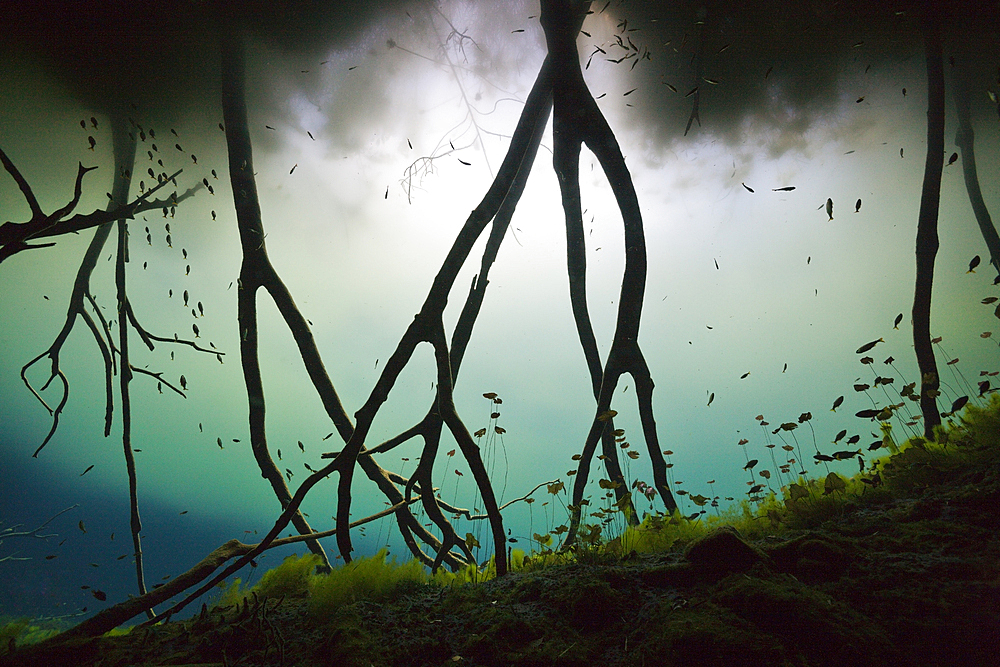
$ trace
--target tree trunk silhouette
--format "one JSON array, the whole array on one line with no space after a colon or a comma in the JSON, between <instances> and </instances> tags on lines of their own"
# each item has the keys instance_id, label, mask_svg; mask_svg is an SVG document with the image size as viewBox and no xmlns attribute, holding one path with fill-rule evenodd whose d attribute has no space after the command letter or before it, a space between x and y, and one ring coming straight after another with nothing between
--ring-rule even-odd
<instances>
[{"instance_id":1,"label":"tree trunk silhouette","mask_svg":"<svg viewBox=\"0 0 1000 667\"><path fill-rule=\"evenodd\" d=\"M315 350L315 345L302 317L291 301L291 297L268 259L253 166L252 146L250 141L245 93L245 56L240 29L224 29L221 36L222 104L229 159L229 170L241 242L243 259L238 284L238 319L241 359L248 396L250 441L251 448L262 475L270 484L283 509L288 507L291 496L282 474L271 457L267 447L265 417L266 409L258 353L258 335L256 297L259 288L264 287L275 300L298 342L304 337ZM332 418L341 430L349 427L345 413L331 384L332 396L339 409L333 410ZM301 535L314 532L297 508L290 519ZM322 546L316 539L307 541L308 548L320 557L325 568L329 569L329 561Z\"/></svg>"},{"instance_id":2,"label":"tree trunk silhouette","mask_svg":"<svg viewBox=\"0 0 1000 667\"><path fill-rule=\"evenodd\" d=\"M596 413L585 443L574 481L569 529L563 547L574 545L580 527L583 497L597 443L612 428L608 417L613 393L622 374L628 372L635 382L640 416L654 477L654 484L669 513L677 508L666 478L666 464L660 451L651 402L653 383L638 341L638 336L647 269L644 233L636 193L618 143L583 79L575 40L591 3L577 0L547 0L542 3L541 22L555 71L553 87L553 164L559 180L564 211L569 229L583 229L578 168L581 144L585 142L605 171L623 217L626 255L615 333L605 366L601 374ZM581 307L579 243L570 230L571 284L576 283L578 326L583 314ZM587 332L579 327L582 341Z\"/></svg>"},{"instance_id":3,"label":"tree trunk silhouette","mask_svg":"<svg viewBox=\"0 0 1000 667\"><path fill-rule=\"evenodd\" d=\"M944 132L945 108L941 37L938 14L927 4L922 20L925 43L928 90L927 131L927 150L916 239L916 270L915 293L912 311L914 345L921 378L920 404L924 422L924 434L927 439L934 438L934 428L942 423L936 400L939 393L939 378L931 341L930 324L930 310L935 258L939 246L937 225L944 154Z\"/></svg>"},{"instance_id":4,"label":"tree trunk silhouette","mask_svg":"<svg viewBox=\"0 0 1000 667\"><path fill-rule=\"evenodd\" d=\"M966 56L953 68L952 93L959 125L955 141L960 151L964 179L972 208L990 255L990 262L1000 275L1000 237L992 221L981 192L977 171L974 147L975 137L970 115L970 98L967 67L970 59Z\"/></svg>"}]
</instances>

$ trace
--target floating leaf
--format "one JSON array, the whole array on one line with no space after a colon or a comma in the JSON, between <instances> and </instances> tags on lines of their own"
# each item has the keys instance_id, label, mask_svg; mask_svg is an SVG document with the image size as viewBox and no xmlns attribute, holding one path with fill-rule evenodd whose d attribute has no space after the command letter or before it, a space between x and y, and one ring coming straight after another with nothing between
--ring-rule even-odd
<instances>
[{"instance_id":1,"label":"floating leaf","mask_svg":"<svg viewBox=\"0 0 1000 667\"><path fill-rule=\"evenodd\" d=\"M496 419L500 417L500 413L498 412L492 412L490 418L492 419Z\"/></svg>"},{"instance_id":2,"label":"floating leaf","mask_svg":"<svg viewBox=\"0 0 1000 667\"><path fill-rule=\"evenodd\" d=\"M554 495L558 493L564 489L564 484L561 480L555 482L551 484L547 484L547 489L549 493Z\"/></svg>"},{"instance_id":3,"label":"floating leaf","mask_svg":"<svg viewBox=\"0 0 1000 667\"><path fill-rule=\"evenodd\" d=\"M790 498L793 501L803 498L809 498L809 491L803 486L798 484L793 483L788 486Z\"/></svg>"},{"instance_id":4,"label":"floating leaf","mask_svg":"<svg viewBox=\"0 0 1000 667\"><path fill-rule=\"evenodd\" d=\"M485 428L481 428L474 433L474 437L479 438L480 438L485 435L487 429Z\"/></svg>"},{"instance_id":5,"label":"floating leaf","mask_svg":"<svg viewBox=\"0 0 1000 667\"><path fill-rule=\"evenodd\" d=\"M494 429L497 434L502 434L506 432L507 431L503 428L495 425Z\"/></svg>"},{"instance_id":6,"label":"floating leaf","mask_svg":"<svg viewBox=\"0 0 1000 667\"><path fill-rule=\"evenodd\" d=\"M599 414L596 419L601 422L606 422L614 418L618 413L614 410L608 410Z\"/></svg>"},{"instance_id":7,"label":"floating leaf","mask_svg":"<svg viewBox=\"0 0 1000 667\"><path fill-rule=\"evenodd\" d=\"M488 392L483 394L483 397L491 400L497 398L498 394L494 392Z\"/></svg>"},{"instance_id":8,"label":"floating leaf","mask_svg":"<svg viewBox=\"0 0 1000 667\"><path fill-rule=\"evenodd\" d=\"M628 458L630 458L634 460L639 458L639 453L633 450L631 450L625 453L630 457Z\"/></svg>"},{"instance_id":9,"label":"floating leaf","mask_svg":"<svg viewBox=\"0 0 1000 667\"><path fill-rule=\"evenodd\" d=\"M605 479L600 479L599 484L600 488L605 489L613 489L618 488L622 484L619 482L615 482Z\"/></svg>"}]
</instances>

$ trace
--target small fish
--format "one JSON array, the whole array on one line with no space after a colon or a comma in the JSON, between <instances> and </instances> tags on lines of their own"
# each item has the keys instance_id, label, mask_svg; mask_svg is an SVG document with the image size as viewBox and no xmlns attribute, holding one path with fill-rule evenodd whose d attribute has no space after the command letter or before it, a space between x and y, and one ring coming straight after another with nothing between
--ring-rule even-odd
<instances>
[{"instance_id":1,"label":"small fish","mask_svg":"<svg viewBox=\"0 0 1000 667\"><path fill-rule=\"evenodd\" d=\"M187 290L184 290L183 295L183 299L185 308L188 304L189 298L189 294Z\"/></svg>"},{"instance_id":2,"label":"small fish","mask_svg":"<svg viewBox=\"0 0 1000 667\"><path fill-rule=\"evenodd\" d=\"M389 191L389 187L388 185L385 192L384 199L386 199L387 201Z\"/></svg>"},{"instance_id":3,"label":"small fish","mask_svg":"<svg viewBox=\"0 0 1000 667\"><path fill-rule=\"evenodd\" d=\"M834 402L831 411L836 413L836 409L842 404L844 400L844 395L840 395Z\"/></svg>"},{"instance_id":4,"label":"small fish","mask_svg":"<svg viewBox=\"0 0 1000 667\"><path fill-rule=\"evenodd\" d=\"M93 463L92 465L88 466L80 475L81 477L94 468L94 467Z\"/></svg>"},{"instance_id":5,"label":"small fish","mask_svg":"<svg viewBox=\"0 0 1000 667\"><path fill-rule=\"evenodd\" d=\"M204 316L204 311L203 307L202 302L199 301L197 304L198 311L200 316Z\"/></svg>"},{"instance_id":6,"label":"small fish","mask_svg":"<svg viewBox=\"0 0 1000 667\"><path fill-rule=\"evenodd\" d=\"M901 322L903 318L903 314L901 313L896 316L896 317L894 321L894 325L893 328L898 330L898 326Z\"/></svg>"},{"instance_id":7,"label":"small fish","mask_svg":"<svg viewBox=\"0 0 1000 667\"><path fill-rule=\"evenodd\" d=\"M672 92L676 93L678 92L676 88L674 86L667 82L664 81L660 83L662 83L668 87Z\"/></svg>"},{"instance_id":8,"label":"small fish","mask_svg":"<svg viewBox=\"0 0 1000 667\"><path fill-rule=\"evenodd\" d=\"M199 432L203 432L203 427L202 423L199 423Z\"/></svg>"},{"instance_id":9,"label":"small fish","mask_svg":"<svg viewBox=\"0 0 1000 667\"><path fill-rule=\"evenodd\" d=\"M289 173L290 174L292 174L297 167L297 162L291 169Z\"/></svg>"},{"instance_id":10,"label":"small fish","mask_svg":"<svg viewBox=\"0 0 1000 667\"><path fill-rule=\"evenodd\" d=\"M859 212L862 205L862 200L859 198L856 202L855 209L855 213Z\"/></svg>"},{"instance_id":11,"label":"small fish","mask_svg":"<svg viewBox=\"0 0 1000 667\"><path fill-rule=\"evenodd\" d=\"M220 449L224 449L221 437L218 437L217 440L217 444Z\"/></svg>"},{"instance_id":12,"label":"small fish","mask_svg":"<svg viewBox=\"0 0 1000 667\"><path fill-rule=\"evenodd\" d=\"M905 148L901 147L899 153L900 153L900 157L903 158L904 156L904 149Z\"/></svg>"},{"instance_id":13,"label":"small fish","mask_svg":"<svg viewBox=\"0 0 1000 667\"><path fill-rule=\"evenodd\" d=\"M185 376L181 374L180 379L180 383L183 390L187 390L187 381Z\"/></svg>"},{"instance_id":14,"label":"small fish","mask_svg":"<svg viewBox=\"0 0 1000 667\"><path fill-rule=\"evenodd\" d=\"M880 410L876 409L866 409L856 413L856 416L860 418L873 418L881 412Z\"/></svg>"},{"instance_id":15,"label":"small fish","mask_svg":"<svg viewBox=\"0 0 1000 667\"><path fill-rule=\"evenodd\" d=\"M856 354L861 354L870 350L876 346L880 342L884 342L884 338L880 338L876 340L862 346L856 350Z\"/></svg>"},{"instance_id":16,"label":"small fish","mask_svg":"<svg viewBox=\"0 0 1000 667\"><path fill-rule=\"evenodd\" d=\"M828 198L826 202L826 211L829 217L829 221L833 221L833 203L832 198Z\"/></svg>"},{"instance_id":17,"label":"small fish","mask_svg":"<svg viewBox=\"0 0 1000 667\"><path fill-rule=\"evenodd\" d=\"M946 166L950 166L956 162L958 158L958 153L953 153L949 158L949 159Z\"/></svg>"},{"instance_id":18,"label":"small fish","mask_svg":"<svg viewBox=\"0 0 1000 667\"><path fill-rule=\"evenodd\" d=\"M783 367L782 373L785 373L787 369L787 363L785 363Z\"/></svg>"},{"instance_id":19,"label":"small fish","mask_svg":"<svg viewBox=\"0 0 1000 667\"><path fill-rule=\"evenodd\" d=\"M333 433L331 432L322 438L324 441L332 437Z\"/></svg>"},{"instance_id":20,"label":"small fish","mask_svg":"<svg viewBox=\"0 0 1000 667\"><path fill-rule=\"evenodd\" d=\"M807 265L811 264L811 256L808 256L807 259Z\"/></svg>"},{"instance_id":21,"label":"small fish","mask_svg":"<svg viewBox=\"0 0 1000 667\"><path fill-rule=\"evenodd\" d=\"M268 125L265 125L265 128L273 131L276 129Z\"/></svg>"},{"instance_id":22,"label":"small fish","mask_svg":"<svg viewBox=\"0 0 1000 667\"><path fill-rule=\"evenodd\" d=\"M837 443L838 442L845 436L847 432L845 428L839 432L838 433L833 442L833 443Z\"/></svg>"},{"instance_id":23,"label":"small fish","mask_svg":"<svg viewBox=\"0 0 1000 667\"><path fill-rule=\"evenodd\" d=\"M905 87L903 88L902 89L902 94L905 98L907 94L907 90Z\"/></svg>"},{"instance_id":24,"label":"small fish","mask_svg":"<svg viewBox=\"0 0 1000 667\"><path fill-rule=\"evenodd\" d=\"M106 593L102 591L97 589L93 589L92 594L97 600L102 601L106 601L107 597Z\"/></svg>"},{"instance_id":25,"label":"small fish","mask_svg":"<svg viewBox=\"0 0 1000 667\"><path fill-rule=\"evenodd\" d=\"M96 118L92 116L90 119L90 121L94 129L98 129L98 124Z\"/></svg>"},{"instance_id":26,"label":"small fish","mask_svg":"<svg viewBox=\"0 0 1000 667\"><path fill-rule=\"evenodd\" d=\"M298 446L303 453L304 453L304 446L302 442L303 441L298 441Z\"/></svg>"},{"instance_id":27,"label":"small fish","mask_svg":"<svg viewBox=\"0 0 1000 667\"><path fill-rule=\"evenodd\" d=\"M860 103L864 101L865 97L863 95L856 100L856 103Z\"/></svg>"},{"instance_id":28,"label":"small fish","mask_svg":"<svg viewBox=\"0 0 1000 667\"><path fill-rule=\"evenodd\" d=\"M200 332L198 327L197 324L192 324L192 328L196 338L200 338Z\"/></svg>"},{"instance_id":29,"label":"small fish","mask_svg":"<svg viewBox=\"0 0 1000 667\"><path fill-rule=\"evenodd\" d=\"M743 469L745 470L749 470L753 468L758 462L758 460L756 459L752 459L747 462Z\"/></svg>"},{"instance_id":30,"label":"small fish","mask_svg":"<svg viewBox=\"0 0 1000 667\"><path fill-rule=\"evenodd\" d=\"M311 133L312 132L307 131L307 134L311 140L316 141Z\"/></svg>"},{"instance_id":31,"label":"small fish","mask_svg":"<svg viewBox=\"0 0 1000 667\"><path fill-rule=\"evenodd\" d=\"M752 193L755 191L744 183L741 183L742 186L748 191Z\"/></svg>"},{"instance_id":32,"label":"small fish","mask_svg":"<svg viewBox=\"0 0 1000 667\"><path fill-rule=\"evenodd\" d=\"M84 533L86 533L87 532L83 520L80 520L78 524L79 530Z\"/></svg>"},{"instance_id":33,"label":"small fish","mask_svg":"<svg viewBox=\"0 0 1000 667\"><path fill-rule=\"evenodd\" d=\"M772 71L773 71L773 66L768 68L765 74L765 79L767 79Z\"/></svg>"},{"instance_id":34,"label":"small fish","mask_svg":"<svg viewBox=\"0 0 1000 667\"><path fill-rule=\"evenodd\" d=\"M634 88L630 90L624 93L623 92L623 96L627 96L631 94L637 90L637 88Z\"/></svg>"},{"instance_id":35,"label":"small fish","mask_svg":"<svg viewBox=\"0 0 1000 667\"><path fill-rule=\"evenodd\" d=\"M719 270L719 266L717 260L713 258L713 260L715 264L716 269Z\"/></svg>"},{"instance_id":36,"label":"small fish","mask_svg":"<svg viewBox=\"0 0 1000 667\"><path fill-rule=\"evenodd\" d=\"M511 32L511 34L520 33L522 33L526 31L523 29L516 29Z\"/></svg>"},{"instance_id":37,"label":"small fish","mask_svg":"<svg viewBox=\"0 0 1000 667\"><path fill-rule=\"evenodd\" d=\"M774 188L771 190L777 192L781 192L792 191L796 189L796 187L794 186L784 186L786 187Z\"/></svg>"},{"instance_id":38,"label":"small fish","mask_svg":"<svg viewBox=\"0 0 1000 667\"><path fill-rule=\"evenodd\" d=\"M715 396L714 392L712 393L711 393L708 401L707 406L710 406L714 400Z\"/></svg>"},{"instance_id":39,"label":"small fish","mask_svg":"<svg viewBox=\"0 0 1000 667\"><path fill-rule=\"evenodd\" d=\"M833 458L837 460L843 460L850 459L860 454L860 450L843 450L832 453Z\"/></svg>"},{"instance_id":40,"label":"small fish","mask_svg":"<svg viewBox=\"0 0 1000 667\"><path fill-rule=\"evenodd\" d=\"M282 456L280 448L278 449L277 450L277 455L279 459L279 461L282 460Z\"/></svg>"},{"instance_id":41,"label":"small fish","mask_svg":"<svg viewBox=\"0 0 1000 667\"><path fill-rule=\"evenodd\" d=\"M990 388L990 384L989 380L985 380L978 383L979 393L980 397L984 395Z\"/></svg>"},{"instance_id":42,"label":"small fish","mask_svg":"<svg viewBox=\"0 0 1000 667\"><path fill-rule=\"evenodd\" d=\"M184 515L188 513L188 510L184 510L179 513L180 515Z\"/></svg>"},{"instance_id":43,"label":"small fish","mask_svg":"<svg viewBox=\"0 0 1000 667\"><path fill-rule=\"evenodd\" d=\"M952 414L960 410L967 404L969 400L969 396L962 396L954 401L950 411Z\"/></svg>"},{"instance_id":44,"label":"small fish","mask_svg":"<svg viewBox=\"0 0 1000 667\"><path fill-rule=\"evenodd\" d=\"M89 150L93 151L96 145L96 141L93 136L88 136L88 141L90 145L90 146Z\"/></svg>"},{"instance_id":45,"label":"small fish","mask_svg":"<svg viewBox=\"0 0 1000 667\"><path fill-rule=\"evenodd\" d=\"M744 379L748 377L750 374L750 372L746 372L740 376L740 379Z\"/></svg>"},{"instance_id":46,"label":"small fish","mask_svg":"<svg viewBox=\"0 0 1000 667\"><path fill-rule=\"evenodd\" d=\"M689 97L697 92L699 88L696 86L691 90L687 93L685 94L685 98Z\"/></svg>"},{"instance_id":47,"label":"small fish","mask_svg":"<svg viewBox=\"0 0 1000 667\"><path fill-rule=\"evenodd\" d=\"M847 440L847 444L856 444L860 439L860 435L853 435Z\"/></svg>"},{"instance_id":48,"label":"small fish","mask_svg":"<svg viewBox=\"0 0 1000 667\"><path fill-rule=\"evenodd\" d=\"M969 268L967 273L975 273L975 268L978 267L981 262L981 259L979 255L977 255L969 262Z\"/></svg>"}]
</instances>

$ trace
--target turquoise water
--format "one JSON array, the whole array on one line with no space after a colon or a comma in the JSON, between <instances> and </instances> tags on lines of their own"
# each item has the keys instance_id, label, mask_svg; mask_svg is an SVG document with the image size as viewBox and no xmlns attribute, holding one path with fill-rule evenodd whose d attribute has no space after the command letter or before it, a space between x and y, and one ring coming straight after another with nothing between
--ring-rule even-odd
<instances>
[{"instance_id":1,"label":"turquoise water","mask_svg":"<svg viewBox=\"0 0 1000 667\"><path fill-rule=\"evenodd\" d=\"M878 425L852 416L873 402L851 386L891 375L896 389L917 379L909 322L914 280L914 240L926 148L926 84L919 24L911 14L794 14L784 23L751 20L736 5L700 15L697 8L595 4L578 43L588 85L619 141L639 197L649 263L639 341L656 385L653 401L661 450L669 450L674 487L720 500L747 498L748 479L779 487L781 476L769 456L785 443L760 428L757 414L776 427L812 412L794 433L812 475L827 471L812 461L813 439L825 455L846 447L831 441L844 428L866 448ZM363 406L468 215L490 188L546 50L535 6L453 2L435 9L398 4L316 23L309 17L264 21L249 41L247 74L249 121L268 255L310 325L330 378L350 416ZM130 223L129 296L142 326L157 336L195 340L212 354L163 342L150 351L131 335L132 364L185 389L182 396L140 372L132 382L132 421L147 587L180 573L228 538L252 541L267 532L281 508L250 452L236 303L241 258L222 121L215 45L209 24L179 13L172 25L153 35L136 16L123 43L90 40L82 53L33 32L6 45L0 83L0 146L29 182L44 211L70 200L78 163L99 168L84 178L79 213L105 208L115 172L108 105L117 96L129 104L130 129L137 138L132 196L154 182L146 173L179 170L178 191L202 186L172 212L148 211ZM0 264L1 530L19 523L30 529L67 507L46 529L49 539L9 538L0 543L0 561L0 613L81 617L135 593L119 396L109 437L104 438L104 366L92 333L78 320L60 355L71 390L55 436L34 459L52 419L19 379L20 368L51 345L64 321L74 275L94 231L59 238L55 247L17 254ZM568 298L565 237L549 129L491 274L489 288L456 384L455 405L470 433L488 427L482 455L501 504L559 479L567 488L596 409ZM995 305L981 302L999 293L966 191L961 160L944 168L932 321L943 387L942 411L998 368ZM292 491L342 445L305 373L292 338L266 294L257 298L269 450ZM625 255L621 217L595 157L584 148L580 164L590 315L603 361L614 332ZM947 86L959 66L969 71L979 179L991 211L999 200L997 63L981 56L997 33L982 21L945 46ZM417 423L435 399L432 349L423 344L399 378L366 439L372 447ZM539 488L533 504L515 503L503 512L512 547L531 548L533 536L565 524L568 496ZM652 482L631 377L623 376L611 405L638 459L622 458L628 481ZM480 509L469 466L445 436L431 478L448 504ZM354 532L355 554L408 553L390 520ZM337 490L334 476L314 487L301 507L316 530L332 529ZM115 319L114 250L103 250L90 283L106 318ZM450 336L479 265L484 235L459 274L443 318ZM13 178L0 178L0 219L24 222L32 214ZM422 453L415 439L375 459L386 469L407 476ZM352 513L357 519L385 508L385 498L358 472ZM455 521L457 533L475 535L481 562L494 550L486 522ZM956 120L948 97L945 154L954 152ZM881 337L869 368L854 350ZM49 377L44 361L27 372L36 389ZM772 473L768 481L743 471L756 458ZM588 494L598 502L602 473L594 466ZM700 121L685 135L696 88ZM42 394L54 406L61 391L56 383ZM636 504L640 511L662 511L660 500ZM846 474L857 469L853 459L831 466ZM685 515L699 510L684 496L677 496ZM276 550L261 561L276 564L288 550ZM879 405L899 399L874 392Z\"/></svg>"}]
</instances>

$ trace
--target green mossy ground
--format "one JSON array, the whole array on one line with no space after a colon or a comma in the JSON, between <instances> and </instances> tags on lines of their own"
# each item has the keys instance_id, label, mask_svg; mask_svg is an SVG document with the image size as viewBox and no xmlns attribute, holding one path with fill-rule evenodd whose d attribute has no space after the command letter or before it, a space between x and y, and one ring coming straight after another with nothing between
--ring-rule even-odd
<instances>
[{"instance_id":1,"label":"green mossy ground","mask_svg":"<svg viewBox=\"0 0 1000 667\"><path fill-rule=\"evenodd\" d=\"M694 540L678 540L668 552L616 556L592 549L572 563L548 567L528 566L499 580L459 585L405 582L391 597L355 595L318 615L306 592L247 602L206 612L202 617L116 636L66 644L56 639L0 656L0 665L342 665L346 666L537 665L833 665L996 665L1000 651L1000 449L997 411L979 432L954 432L947 447L916 444L883 464L880 473L884 484L858 495L837 492L775 504L780 514L747 520L733 528L716 529Z\"/></svg>"}]
</instances>

